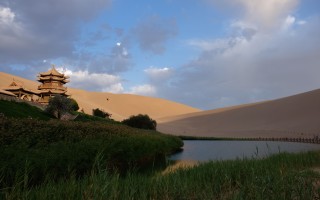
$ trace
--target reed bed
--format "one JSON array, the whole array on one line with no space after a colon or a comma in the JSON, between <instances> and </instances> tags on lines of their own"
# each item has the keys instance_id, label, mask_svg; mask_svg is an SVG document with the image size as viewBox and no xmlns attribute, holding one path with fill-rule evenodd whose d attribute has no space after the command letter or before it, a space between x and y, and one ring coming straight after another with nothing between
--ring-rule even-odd
<instances>
[{"instance_id":1,"label":"reed bed","mask_svg":"<svg viewBox=\"0 0 320 200\"><path fill-rule=\"evenodd\" d=\"M116 173L110 173L102 168L98 167L91 174L84 177L79 180L74 177L58 182L48 180L44 184L31 188L25 188L24 183L25 175L21 177L12 188L8 188L2 189L3 197L7 199L140 199L227 199L319 199L320 195L320 175L310 169L320 166L320 152L306 152L308 153L293 154L283 153L271 156L263 160L245 159L230 161L221 161L205 163L195 167L180 169L164 175L159 172L155 172L151 174L143 174L133 171L123 176Z\"/></svg>"}]
</instances>

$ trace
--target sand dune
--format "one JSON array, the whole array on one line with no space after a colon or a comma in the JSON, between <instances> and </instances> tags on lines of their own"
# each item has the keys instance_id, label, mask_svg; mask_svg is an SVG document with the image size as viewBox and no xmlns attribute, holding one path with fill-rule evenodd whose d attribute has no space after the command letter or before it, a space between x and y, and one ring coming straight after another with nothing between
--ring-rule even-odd
<instances>
[{"instance_id":1,"label":"sand dune","mask_svg":"<svg viewBox=\"0 0 320 200\"><path fill-rule=\"evenodd\" d=\"M116 94L101 92L91 92L83 90L71 88L68 88L68 94L77 101L79 105L86 113L91 114L93 109L97 108L102 109L112 114L112 118L116 120L121 120L128 117L132 115L140 114L148 114L151 118L155 119L162 118L168 116L177 115L200 111L199 109L194 108L178 103L162 99L129 94ZM14 80L18 82L22 83L25 88L32 89L36 90L39 84L37 81L33 81L9 74L4 73L0 71L0 88L6 87ZM36 80L36 74L35 77Z\"/></svg>"},{"instance_id":2,"label":"sand dune","mask_svg":"<svg viewBox=\"0 0 320 200\"><path fill-rule=\"evenodd\" d=\"M157 128L163 132L179 135L200 136L225 137L312 137L315 135L320 135L320 89L276 100L219 109L199 112L185 115L168 117L160 119L160 123Z\"/></svg>"},{"instance_id":3,"label":"sand dune","mask_svg":"<svg viewBox=\"0 0 320 200\"><path fill-rule=\"evenodd\" d=\"M158 130L165 133L178 135L201 136L224 137L312 137L316 135L320 135L320 90L316 90L288 97L275 100L242 105L212 110L204 111L181 104L162 99L128 94L117 94L97 92L91 92L72 88L68 88L68 93L77 101L79 105L86 113L91 114L93 108L98 108L103 109L112 114L112 119L121 120L135 114L147 114L158 121ZM13 80L21 82L27 88L32 89L36 89L39 83L1 72L0 73L0 88L7 87Z\"/></svg>"}]
</instances>

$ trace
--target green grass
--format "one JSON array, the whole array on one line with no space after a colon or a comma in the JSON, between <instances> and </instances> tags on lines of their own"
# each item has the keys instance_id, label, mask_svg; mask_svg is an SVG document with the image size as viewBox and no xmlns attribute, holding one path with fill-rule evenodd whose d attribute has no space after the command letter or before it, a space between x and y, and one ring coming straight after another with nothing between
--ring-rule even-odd
<instances>
[{"instance_id":1,"label":"green grass","mask_svg":"<svg viewBox=\"0 0 320 200\"><path fill-rule=\"evenodd\" d=\"M117 171L124 174L127 170L135 168L140 169L148 168L158 161L165 162L165 156L180 148L183 144L181 140L177 137L163 134L153 131L148 131L131 128L125 125L108 123L92 122L78 122L53 120L47 121L27 119L0 118L0 187L7 187L13 185L16 177L24 173L25 164L28 163L29 174L28 184L29 186L41 184L49 177L53 180L57 180L74 176L78 178L88 174L94 167L95 160L98 155L101 162L110 171Z\"/></svg>"},{"instance_id":2,"label":"green grass","mask_svg":"<svg viewBox=\"0 0 320 200\"><path fill-rule=\"evenodd\" d=\"M0 100L0 113L3 113L5 117L20 118L31 118L43 120L48 120L53 117L51 117L51 116L40 109L36 107L23 102L18 102L12 101Z\"/></svg>"},{"instance_id":3,"label":"green grass","mask_svg":"<svg viewBox=\"0 0 320 200\"><path fill-rule=\"evenodd\" d=\"M3 113L5 117L16 118L32 118L42 120L49 120L55 118L51 116L51 115L44 111L36 107L24 102L19 102L3 100L0 100L0 113ZM112 123L116 123L120 124L120 122L117 122L111 119L109 119L93 116L83 113L77 112L71 113L78 116L76 118L74 121L85 122L93 122Z\"/></svg>"},{"instance_id":4,"label":"green grass","mask_svg":"<svg viewBox=\"0 0 320 200\"><path fill-rule=\"evenodd\" d=\"M171 173L163 175L157 171L146 171L141 169L155 169L158 161L163 164L166 155L171 153L180 148L183 143L178 137L166 135L153 131L134 129L113 121L88 116L83 114L75 122L54 120L44 121L51 118L40 110L27 104L23 103L0 101L0 110L7 117L0 117L0 199L143 199L305 199L320 199L320 175L310 170L315 167L320 168L320 152L312 152L296 154L290 154L284 153L260 160L252 160L248 159L231 161L222 161L206 163L193 168L180 169Z\"/></svg>"},{"instance_id":5,"label":"green grass","mask_svg":"<svg viewBox=\"0 0 320 200\"><path fill-rule=\"evenodd\" d=\"M96 168L96 171L80 179L73 177L62 181L56 182L48 180L47 182L39 186L31 188L25 188L24 184L27 174L21 176L17 181L13 188L2 189L3 197L10 199L140 199L204 199L281 199L318 199L320 194L320 186L319 188L320 175L310 170L311 168L320 166L320 152L307 152L309 153L292 154L284 153L260 160L248 160L222 161L206 163L193 168L180 169L165 175L158 173L148 175L132 172L123 177L116 173L111 174L104 170L103 166Z\"/></svg>"}]
</instances>

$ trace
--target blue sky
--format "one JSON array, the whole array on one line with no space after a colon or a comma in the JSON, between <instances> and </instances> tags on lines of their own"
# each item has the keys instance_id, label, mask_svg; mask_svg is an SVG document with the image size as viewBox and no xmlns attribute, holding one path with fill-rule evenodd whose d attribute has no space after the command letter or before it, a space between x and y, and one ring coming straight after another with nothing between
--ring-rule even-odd
<instances>
[{"instance_id":1,"label":"blue sky","mask_svg":"<svg viewBox=\"0 0 320 200\"><path fill-rule=\"evenodd\" d=\"M159 97L179 102L203 109L208 109L277 98L319 88L320 84L320 0L227 0L223 1L213 0L187 0L183 1L173 0L152 1L98 0L27 0L0 0L0 70L12 74L35 80L37 73L48 70L52 63L71 77L68 86L87 90L120 93L129 93Z\"/></svg>"}]
</instances>

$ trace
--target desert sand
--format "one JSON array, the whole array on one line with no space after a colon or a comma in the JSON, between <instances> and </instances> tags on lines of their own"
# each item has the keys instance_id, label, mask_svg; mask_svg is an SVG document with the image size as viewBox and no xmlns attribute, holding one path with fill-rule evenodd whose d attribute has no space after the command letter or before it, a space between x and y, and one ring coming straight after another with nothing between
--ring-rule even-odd
<instances>
[{"instance_id":1,"label":"desert sand","mask_svg":"<svg viewBox=\"0 0 320 200\"><path fill-rule=\"evenodd\" d=\"M256 138L261 137L299 137L306 138L313 137L317 135L320 137L320 89L279 99L212 110L204 111L182 104L162 99L142 96L129 94L116 94L101 92L91 92L79 89L68 88L68 93L77 101L79 105L86 113L91 114L93 108L100 108L112 114L112 118L116 120L121 120L137 114L147 114L158 122L158 130L164 133L189 136L220 137L252 137ZM39 84L38 82L29 80L23 78L0 72L0 88L7 87L13 80L18 81L24 85L24 87L31 89L36 89Z\"/></svg>"},{"instance_id":2,"label":"desert sand","mask_svg":"<svg viewBox=\"0 0 320 200\"><path fill-rule=\"evenodd\" d=\"M159 131L177 135L196 136L219 137L294 137L299 137L306 138L320 135L320 89L275 100L225 108L200 112L177 116L173 116L160 119L158 127Z\"/></svg>"},{"instance_id":3,"label":"desert sand","mask_svg":"<svg viewBox=\"0 0 320 200\"><path fill-rule=\"evenodd\" d=\"M156 120L167 116L177 115L200 111L200 110L195 108L178 103L158 98L148 97L136 95L128 94L115 94L103 92L91 92L79 89L69 88L67 83L68 90L68 94L78 102L79 106L84 112L88 114L92 114L92 109L98 108L112 114L112 118L116 120L120 121L133 115L142 114L148 114L152 118ZM40 83L36 81L28 80L23 78L2 72L0 72L0 89L7 87L13 80L22 85L26 88L34 90L37 90L37 88ZM36 74L34 79L36 80Z\"/></svg>"}]
</instances>

